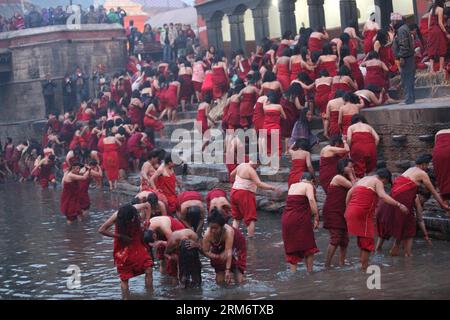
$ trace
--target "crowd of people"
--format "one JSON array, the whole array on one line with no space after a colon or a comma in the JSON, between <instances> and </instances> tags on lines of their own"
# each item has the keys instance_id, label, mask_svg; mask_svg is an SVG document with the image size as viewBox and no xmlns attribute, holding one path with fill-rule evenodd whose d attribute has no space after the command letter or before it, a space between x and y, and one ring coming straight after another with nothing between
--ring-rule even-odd
<instances>
[{"instance_id":1,"label":"crowd of people","mask_svg":"<svg viewBox=\"0 0 450 320\"><path fill-rule=\"evenodd\" d=\"M65 8L61 6L38 9L34 5L30 4L29 8L24 12L26 13L17 12L11 17L4 17L0 15L0 32L12 31L56 25L62 25L66 24L69 17L74 14L76 9L73 9L73 6L68 6ZM84 24L120 23L120 24L124 25L124 18L127 14L122 8L118 7L116 10L112 8L108 11L101 5L96 9L92 4L86 11L78 4L81 19L79 23Z\"/></svg>"},{"instance_id":2,"label":"crowd of people","mask_svg":"<svg viewBox=\"0 0 450 320\"><path fill-rule=\"evenodd\" d=\"M390 75L400 72L409 81L408 64L415 51L410 49L413 35L398 34L407 30L400 14L393 14L393 29L380 31L373 19L367 23L361 39L357 26L345 28L339 38L331 39L323 28L313 31L302 28L295 39L288 31L279 42L267 40L248 58L238 49L231 62L214 46L197 54L191 53L156 64L131 57L125 71L106 80L105 70L100 70L93 100L81 91L75 109L65 109L62 115L50 111L43 141L32 139L17 144L7 138L0 164L2 179L9 173L21 180L34 179L44 188L56 183L55 166L60 166L63 173L62 181L61 210L70 225L75 220L81 221L89 209L89 185L102 188L102 176L106 177L111 191L128 172L140 172L140 191L129 203L122 206L100 227L99 232L114 239L114 257L124 297L129 295L128 279L141 274L146 276L146 287L151 288L154 260L160 259L160 271L187 285L201 285L199 253L209 258L215 270L217 283L241 283L246 269L246 241L239 224L243 221L247 229L247 238L254 238L257 219L256 194L258 188L282 193L278 187L260 180L257 170L259 163L249 154L249 141L242 141L236 130L255 130L259 138L257 159L263 153L280 157L284 154L291 159L286 205L280 220L286 260L293 272L303 259L309 272L313 271L314 254L318 252L313 231L320 226L319 210L322 210L323 226L331 234L325 263L330 268L334 254L339 246L339 265L344 265L350 235L357 237L362 271L367 268L371 252L381 249L385 240L395 238L390 253L395 257L403 247L405 256L412 256L412 242L418 224L428 242L428 236L422 217L424 204L431 195L450 214L450 128L437 132L432 155L417 155L416 164L394 180L390 194L385 191L385 185L391 184L392 176L389 170L377 165L378 134L359 113L361 109L393 102L388 93ZM185 111L188 105L198 103L195 129L203 134L204 148L211 140L208 129L217 127L218 119L212 117L211 109L223 108L221 128L228 131L225 141L225 153L234 155L243 149L247 153L244 160L227 164L232 192L217 189L209 191L205 198L198 192L182 191L183 185L177 178L171 153L159 148L155 140L155 131L164 136L164 119L176 124L178 110ZM315 175L309 150L321 140L328 139L330 143L320 151L320 171ZM324 138L313 135L310 125L315 113L323 119ZM443 8L438 0L430 11L430 22L442 17ZM317 205L316 194L319 185L327 195L322 209ZM360 41L364 44L365 58L359 62L357 55ZM435 179L430 178L427 167L433 162ZM431 25L427 40L432 43L433 31ZM413 96L407 96L406 103L412 103ZM65 161L58 165L58 159L63 156ZM363 75L360 65L367 70ZM379 241L375 246L376 233Z\"/></svg>"}]
</instances>

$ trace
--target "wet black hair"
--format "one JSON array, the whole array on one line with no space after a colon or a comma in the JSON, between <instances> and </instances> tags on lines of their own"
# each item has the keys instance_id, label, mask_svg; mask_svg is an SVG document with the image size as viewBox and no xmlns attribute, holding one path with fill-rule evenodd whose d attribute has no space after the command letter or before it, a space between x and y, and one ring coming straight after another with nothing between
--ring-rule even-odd
<instances>
[{"instance_id":1,"label":"wet black hair","mask_svg":"<svg viewBox=\"0 0 450 320\"><path fill-rule=\"evenodd\" d=\"M307 73L302 71L297 74L297 78L298 80L303 82L308 85L312 83L313 81L309 76Z\"/></svg>"},{"instance_id":2,"label":"wet black hair","mask_svg":"<svg viewBox=\"0 0 450 320\"><path fill-rule=\"evenodd\" d=\"M338 134L336 135L334 135L330 137L329 142L331 146L335 146L341 143L342 141L342 135Z\"/></svg>"},{"instance_id":3,"label":"wet black hair","mask_svg":"<svg viewBox=\"0 0 450 320\"><path fill-rule=\"evenodd\" d=\"M154 234L153 230L149 229L146 229L144 232L143 237L144 243L154 243L154 239L153 234Z\"/></svg>"},{"instance_id":4,"label":"wet black hair","mask_svg":"<svg viewBox=\"0 0 450 320\"><path fill-rule=\"evenodd\" d=\"M136 208L132 205L130 204L126 204L119 208L117 215L117 222L116 220L117 227L117 231L119 235L125 235L131 237L130 230L131 230L130 225L132 223L139 225L138 212ZM118 241L123 242L123 241L120 237ZM125 244L127 243L123 243L121 244Z\"/></svg>"},{"instance_id":5,"label":"wet black hair","mask_svg":"<svg viewBox=\"0 0 450 320\"><path fill-rule=\"evenodd\" d=\"M388 40L388 32L387 30L383 28L384 29L379 30L376 35L375 41L379 41L382 46L385 46L387 44Z\"/></svg>"},{"instance_id":6,"label":"wet black hair","mask_svg":"<svg viewBox=\"0 0 450 320\"><path fill-rule=\"evenodd\" d=\"M276 76L275 73L269 70L265 72L263 79L263 83L268 82L272 82L276 80Z\"/></svg>"},{"instance_id":7,"label":"wet black hair","mask_svg":"<svg viewBox=\"0 0 450 320\"><path fill-rule=\"evenodd\" d=\"M322 69L321 71L320 69L319 76L322 77L328 77L330 76L328 70L326 69Z\"/></svg>"},{"instance_id":8,"label":"wet black hair","mask_svg":"<svg viewBox=\"0 0 450 320\"><path fill-rule=\"evenodd\" d=\"M373 84L368 84L366 88L367 90L372 91L372 92L377 94L381 92L382 88L379 87Z\"/></svg>"},{"instance_id":9,"label":"wet black hair","mask_svg":"<svg viewBox=\"0 0 450 320\"><path fill-rule=\"evenodd\" d=\"M221 226L222 228L226 224L226 220L224 216L220 211L218 208L214 207L210 212L210 213L207 220L208 224L215 223Z\"/></svg>"},{"instance_id":10,"label":"wet black hair","mask_svg":"<svg viewBox=\"0 0 450 320\"><path fill-rule=\"evenodd\" d=\"M293 147L294 150L298 150L300 149L305 151L309 151L309 149L310 145L308 140L304 138L301 138L297 139Z\"/></svg>"},{"instance_id":11,"label":"wet black hair","mask_svg":"<svg viewBox=\"0 0 450 320\"><path fill-rule=\"evenodd\" d=\"M333 54L332 47L330 43L331 42L328 42L324 44L322 50L322 55L331 55Z\"/></svg>"},{"instance_id":12,"label":"wet black hair","mask_svg":"<svg viewBox=\"0 0 450 320\"><path fill-rule=\"evenodd\" d=\"M351 125L361 122L367 124L367 122L366 118L362 115L358 114L354 114L351 119Z\"/></svg>"},{"instance_id":13,"label":"wet black hair","mask_svg":"<svg viewBox=\"0 0 450 320\"><path fill-rule=\"evenodd\" d=\"M282 55L282 56L291 57L292 55L292 50L288 47L284 49L283 48Z\"/></svg>"},{"instance_id":14,"label":"wet black hair","mask_svg":"<svg viewBox=\"0 0 450 320\"><path fill-rule=\"evenodd\" d=\"M121 126L123 123L123 119L119 118L116 118L114 121L115 126Z\"/></svg>"},{"instance_id":15,"label":"wet black hair","mask_svg":"<svg viewBox=\"0 0 450 320\"><path fill-rule=\"evenodd\" d=\"M140 204L141 202L141 200L137 197L133 197L130 202L131 205Z\"/></svg>"},{"instance_id":16,"label":"wet black hair","mask_svg":"<svg viewBox=\"0 0 450 320\"><path fill-rule=\"evenodd\" d=\"M54 161L56 159L55 155L51 154L52 155L49 155L48 159L52 161Z\"/></svg>"},{"instance_id":17,"label":"wet black hair","mask_svg":"<svg viewBox=\"0 0 450 320\"><path fill-rule=\"evenodd\" d=\"M166 153L164 157L164 164L166 164L173 163L171 155L171 153Z\"/></svg>"},{"instance_id":18,"label":"wet black hair","mask_svg":"<svg viewBox=\"0 0 450 320\"><path fill-rule=\"evenodd\" d=\"M343 158L338 161L337 168L337 173L341 175L344 175L345 168L347 167L349 163L353 163L353 161L349 158Z\"/></svg>"},{"instance_id":19,"label":"wet black hair","mask_svg":"<svg viewBox=\"0 0 450 320\"><path fill-rule=\"evenodd\" d=\"M380 178L382 179L386 179L391 185L392 183L392 173L386 168L380 168L382 169L378 169L375 174Z\"/></svg>"},{"instance_id":20,"label":"wet black hair","mask_svg":"<svg viewBox=\"0 0 450 320\"><path fill-rule=\"evenodd\" d=\"M121 135L125 135L126 133L126 131L124 127L119 127L118 129L118 133Z\"/></svg>"},{"instance_id":21,"label":"wet black hair","mask_svg":"<svg viewBox=\"0 0 450 320\"><path fill-rule=\"evenodd\" d=\"M200 207L198 206L192 206L188 208L186 214L186 220L190 223L193 228L193 230L197 230L201 220L201 215L202 211Z\"/></svg>"},{"instance_id":22,"label":"wet black hair","mask_svg":"<svg viewBox=\"0 0 450 320\"><path fill-rule=\"evenodd\" d=\"M140 98L140 94L139 90L134 90L132 93L131 98Z\"/></svg>"},{"instance_id":23,"label":"wet black hair","mask_svg":"<svg viewBox=\"0 0 450 320\"><path fill-rule=\"evenodd\" d=\"M158 204L158 196L154 193L152 192L147 195L147 201L151 206L153 208L157 206Z\"/></svg>"},{"instance_id":24,"label":"wet black hair","mask_svg":"<svg viewBox=\"0 0 450 320\"><path fill-rule=\"evenodd\" d=\"M339 69L338 74L340 76L347 76L351 77L351 71L346 65L342 65Z\"/></svg>"},{"instance_id":25,"label":"wet black hair","mask_svg":"<svg viewBox=\"0 0 450 320\"><path fill-rule=\"evenodd\" d=\"M430 154L422 154L417 157L415 163L417 164L415 165L427 164L431 163L432 159L432 155Z\"/></svg>"},{"instance_id":26,"label":"wet black hair","mask_svg":"<svg viewBox=\"0 0 450 320\"><path fill-rule=\"evenodd\" d=\"M280 100L280 99L279 95L275 92L276 91L270 90L267 95L268 99L269 102L273 104L279 104Z\"/></svg>"},{"instance_id":27,"label":"wet black hair","mask_svg":"<svg viewBox=\"0 0 450 320\"><path fill-rule=\"evenodd\" d=\"M359 104L360 102L360 97L351 92L347 92L343 97L343 99L345 102L349 102L353 104Z\"/></svg>"},{"instance_id":28,"label":"wet black hair","mask_svg":"<svg viewBox=\"0 0 450 320\"><path fill-rule=\"evenodd\" d=\"M160 150L158 149L154 149L152 150L148 153L147 160L150 160L154 158L159 158L159 156Z\"/></svg>"},{"instance_id":29,"label":"wet black hair","mask_svg":"<svg viewBox=\"0 0 450 320\"><path fill-rule=\"evenodd\" d=\"M203 101L209 104L211 104L212 100L212 98L213 98L211 93L210 92L206 92L208 93L205 93L203 97Z\"/></svg>"},{"instance_id":30,"label":"wet black hair","mask_svg":"<svg viewBox=\"0 0 450 320\"><path fill-rule=\"evenodd\" d=\"M372 52L369 52L367 57L367 61L375 59L380 59L378 52L374 51L370 51Z\"/></svg>"},{"instance_id":31,"label":"wet black hair","mask_svg":"<svg viewBox=\"0 0 450 320\"><path fill-rule=\"evenodd\" d=\"M301 180L305 180L310 181L314 180L314 178L311 174L310 172L303 172L301 178Z\"/></svg>"},{"instance_id":32,"label":"wet black hair","mask_svg":"<svg viewBox=\"0 0 450 320\"><path fill-rule=\"evenodd\" d=\"M341 89L337 89L333 98L335 99L340 98L342 98L345 94L346 92Z\"/></svg>"}]
</instances>

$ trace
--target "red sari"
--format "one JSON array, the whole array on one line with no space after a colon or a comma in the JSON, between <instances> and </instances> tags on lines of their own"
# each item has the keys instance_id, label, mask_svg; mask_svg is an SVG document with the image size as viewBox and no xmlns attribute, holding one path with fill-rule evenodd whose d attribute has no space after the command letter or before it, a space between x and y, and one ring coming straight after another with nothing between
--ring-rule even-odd
<instances>
[{"instance_id":1,"label":"red sari","mask_svg":"<svg viewBox=\"0 0 450 320\"><path fill-rule=\"evenodd\" d=\"M166 264L166 272L169 276L173 276L176 277L178 273L178 264L176 260L170 260L166 258L165 253L166 246L163 245L158 248L156 255L159 260L165 260ZM171 231L174 232L180 230L186 229L186 226L179 220L171 216L169 216L169 217L171 221ZM161 237L159 240L167 241L166 237ZM175 201L175 205L176 207L176 203Z\"/></svg>"},{"instance_id":2,"label":"red sari","mask_svg":"<svg viewBox=\"0 0 450 320\"><path fill-rule=\"evenodd\" d=\"M256 93L242 93L242 98L240 102L240 126L245 128L246 127L251 127L252 123L253 111L255 104L257 100L257 96Z\"/></svg>"},{"instance_id":3,"label":"red sari","mask_svg":"<svg viewBox=\"0 0 450 320\"><path fill-rule=\"evenodd\" d=\"M354 89L351 87L346 83L333 83L331 87L331 90L328 98L330 99L328 100L334 99L337 90L339 90L346 92L344 93L354 92Z\"/></svg>"},{"instance_id":4,"label":"red sari","mask_svg":"<svg viewBox=\"0 0 450 320\"><path fill-rule=\"evenodd\" d=\"M68 220L72 221L76 219L79 214L80 216L82 212L81 210L79 198L79 185L78 181L74 181L70 182L63 182L63 188L61 196L60 205L60 209L62 213L66 216Z\"/></svg>"},{"instance_id":5,"label":"red sari","mask_svg":"<svg viewBox=\"0 0 450 320\"><path fill-rule=\"evenodd\" d=\"M222 97L228 90L228 82L226 74L224 68L220 66L215 66L213 68L212 66L212 71L213 93L213 97L214 99L218 99ZM206 81L206 76L205 79Z\"/></svg>"},{"instance_id":6,"label":"red sari","mask_svg":"<svg viewBox=\"0 0 450 320\"><path fill-rule=\"evenodd\" d=\"M178 98L177 96L178 86L174 84L169 84L166 94L166 96L167 102L166 107L172 109L176 108L178 105Z\"/></svg>"},{"instance_id":7,"label":"red sari","mask_svg":"<svg viewBox=\"0 0 450 320\"><path fill-rule=\"evenodd\" d=\"M180 95L180 100L184 100L185 101L189 100L194 93L194 89L192 81L192 76L188 74L184 74L180 76L181 80Z\"/></svg>"},{"instance_id":8,"label":"red sari","mask_svg":"<svg viewBox=\"0 0 450 320\"><path fill-rule=\"evenodd\" d=\"M263 129L267 129L267 138L266 142L267 148L267 154L269 157L272 153L271 142L271 136L277 132L279 137L278 142L278 154L280 158L282 154L281 132L280 121L280 112L276 110L268 110L270 111L265 111L264 116L264 122Z\"/></svg>"},{"instance_id":9,"label":"red sari","mask_svg":"<svg viewBox=\"0 0 450 320\"><path fill-rule=\"evenodd\" d=\"M166 197L168 201L168 213L170 214L175 212L177 208L177 203L176 182L176 178L175 174L170 175L172 176L166 176L162 175L157 178L156 185L157 189L161 191Z\"/></svg>"},{"instance_id":10,"label":"red sari","mask_svg":"<svg viewBox=\"0 0 450 320\"><path fill-rule=\"evenodd\" d=\"M80 208L83 210L88 210L90 207L90 199L88 191L89 190L89 186L91 182L91 178L87 178L89 179L79 181L79 196Z\"/></svg>"},{"instance_id":11,"label":"red sari","mask_svg":"<svg viewBox=\"0 0 450 320\"><path fill-rule=\"evenodd\" d=\"M256 102L253 114L252 122L253 122L254 128L256 131L258 135L259 131L259 130L263 129L264 125L264 117L263 103L259 102Z\"/></svg>"},{"instance_id":12,"label":"red sari","mask_svg":"<svg viewBox=\"0 0 450 320\"><path fill-rule=\"evenodd\" d=\"M339 116L339 111L331 111L330 113L329 126L328 133L330 137L334 135L338 135L342 133L341 132L338 122Z\"/></svg>"},{"instance_id":13,"label":"red sari","mask_svg":"<svg viewBox=\"0 0 450 320\"><path fill-rule=\"evenodd\" d=\"M290 138L292 133L293 128L300 114L300 110L297 109L294 103L282 97L280 101L280 103L286 115L286 119L280 119L281 133L282 137L285 138Z\"/></svg>"},{"instance_id":14,"label":"red sari","mask_svg":"<svg viewBox=\"0 0 450 320\"><path fill-rule=\"evenodd\" d=\"M144 127L150 127L155 131L161 131L163 128L164 130L164 125L161 120L157 120L153 118L146 115L145 114L144 121ZM156 117L158 116L156 110L152 109L149 113L154 116Z\"/></svg>"},{"instance_id":15,"label":"red sari","mask_svg":"<svg viewBox=\"0 0 450 320\"><path fill-rule=\"evenodd\" d=\"M364 82L366 87L366 88L370 85L374 85L380 88L385 88L385 90L389 90L389 86L386 81L386 77L385 72L381 66L367 66L367 71Z\"/></svg>"},{"instance_id":16,"label":"red sari","mask_svg":"<svg viewBox=\"0 0 450 320\"><path fill-rule=\"evenodd\" d=\"M324 61L326 62L321 62L318 67L318 72L319 74L321 70L327 70L329 74L330 77L333 77L337 75L337 68L336 61Z\"/></svg>"},{"instance_id":17,"label":"red sari","mask_svg":"<svg viewBox=\"0 0 450 320\"><path fill-rule=\"evenodd\" d=\"M229 107L227 113L227 117L228 129L235 129L240 128L240 104L241 103L232 101L229 103Z\"/></svg>"},{"instance_id":18,"label":"red sari","mask_svg":"<svg viewBox=\"0 0 450 320\"><path fill-rule=\"evenodd\" d=\"M286 261L291 264L296 264L306 257L319 251L316 245L315 241L311 216L311 210L308 198L302 195L288 195L286 202L286 206L283 212L281 220L282 226L282 235L286 257Z\"/></svg>"},{"instance_id":19,"label":"red sari","mask_svg":"<svg viewBox=\"0 0 450 320\"><path fill-rule=\"evenodd\" d=\"M434 171L436 176L436 180L441 196L446 199L450 199L450 133L446 133L437 135L435 144L432 155L433 157L433 163Z\"/></svg>"},{"instance_id":20,"label":"red sari","mask_svg":"<svg viewBox=\"0 0 450 320\"><path fill-rule=\"evenodd\" d=\"M366 174L370 173L376 168L377 158L377 148L375 143L375 139L370 132L354 132L352 136L350 156L354 163L354 167L355 173L358 178L362 178Z\"/></svg>"},{"instance_id":21,"label":"red sari","mask_svg":"<svg viewBox=\"0 0 450 320\"><path fill-rule=\"evenodd\" d=\"M322 40L317 38L311 37L310 37L308 41L308 48L312 54L315 51L322 51L323 47L323 43L324 44Z\"/></svg>"},{"instance_id":22,"label":"red sari","mask_svg":"<svg viewBox=\"0 0 450 320\"><path fill-rule=\"evenodd\" d=\"M153 262L143 241L143 231L139 223L135 223L129 227L127 234L130 234L131 242L126 245L121 243L117 237L114 238L114 248L113 255L115 264L121 280L125 281L145 273L145 270L153 266ZM116 223L115 234L117 235L118 232Z\"/></svg>"},{"instance_id":23,"label":"red sari","mask_svg":"<svg viewBox=\"0 0 450 320\"><path fill-rule=\"evenodd\" d=\"M316 88L316 92L314 98L314 102L316 106L322 115L326 113L326 109L329 99L330 101L331 86L327 84L319 84Z\"/></svg>"},{"instance_id":24,"label":"red sari","mask_svg":"<svg viewBox=\"0 0 450 320\"><path fill-rule=\"evenodd\" d=\"M364 33L364 53L367 54L372 51L374 50L374 42L373 40L376 35L378 31L379 30L374 29L372 30L366 30Z\"/></svg>"},{"instance_id":25,"label":"red sari","mask_svg":"<svg viewBox=\"0 0 450 320\"><path fill-rule=\"evenodd\" d=\"M232 252L231 271L234 272L238 270L242 273L245 273L246 269L246 259L247 255L246 246L246 240L241 231L233 227L234 233ZM211 265L215 270L216 273L220 272L224 272L226 269L226 260L216 259L211 259ZM225 241L222 241L218 243L211 242L211 252L215 254L220 254L224 252L225 248Z\"/></svg>"},{"instance_id":26,"label":"red sari","mask_svg":"<svg viewBox=\"0 0 450 320\"><path fill-rule=\"evenodd\" d=\"M306 159L293 159L292 162L291 168L288 180L288 186L289 188L292 184L299 183L301 179L302 175L307 169Z\"/></svg>"},{"instance_id":27,"label":"red sari","mask_svg":"<svg viewBox=\"0 0 450 320\"><path fill-rule=\"evenodd\" d=\"M428 41L427 53L430 58L441 57L445 57L447 52L447 40L446 35L440 28L437 15L431 15L430 28L429 26L427 42Z\"/></svg>"},{"instance_id":28,"label":"red sari","mask_svg":"<svg viewBox=\"0 0 450 320\"><path fill-rule=\"evenodd\" d=\"M103 157L103 168L109 181L114 181L118 180L119 176L119 160L118 153L119 147L114 143L112 144L103 144L103 150L104 148Z\"/></svg>"},{"instance_id":29,"label":"red sari","mask_svg":"<svg viewBox=\"0 0 450 320\"><path fill-rule=\"evenodd\" d=\"M206 113L206 109L199 109L197 113L196 119L197 125L201 125L201 133L204 134L208 129L208 123Z\"/></svg>"},{"instance_id":30,"label":"red sari","mask_svg":"<svg viewBox=\"0 0 450 320\"><path fill-rule=\"evenodd\" d=\"M290 85L290 77L289 66L288 64L284 64L278 63L277 66L277 80L281 83L282 89L283 91L287 91Z\"/></svg>"},{"instance_id":31,"label":"red sari","mask_svg":"<svg viewBox=\"0 0 450 320\"><path fill-rule=\"evenodd\" d=\"M241 80L245 80L248 73L250 72L251 68L250 64L248 59L243 59L242 58L241 63L243 70L239 69L239 77Z\"/></svg>"},{"instance_id":32,"label":"red sari","mask_svg":"<svg viewBox=\"0 0 450 320\"><path fill-rule=\"evenodd\" d=\"M417 184L408 178L403 176L399 176L394 181L390 196L407 207L409 211L407 214L403 213L398 207L395 207L383 202L377 211L377 227L378 235L387 241L393 235L398 241L414 237L416 233L416 221L414 213L414 203L418 189Z\"/></svg>"},{"instance_id":33,"label":"red sari","mask_svg":"<svg viewBox=\"0 0 450 320\"><path fill-rule=\"evenodd\" d=\"M342 133L343 135L347 135L348 130L349 126L350 128L351 122L353 115L343 115L342 118Z\"/></svg>"},{"instance_id":34,"label":"red sari","mask_svg":"<svg viewBox=\"0 0 450 320\"><path fill-rule=\"evenodd\" d=\"M290 81L296 80L299 73L302 72L302 67L301 63L292 63L291 66L290 77Z\"/></svg>"},{"instance_id":35,"label":"red sari","mask_svg":"<svg viewBox=\"0 0 450 320\"><path fill-rule=\"evenodd\" d=\"M54 164L55 163L49 160L49 163L45 164L42 164L38 173L39 173L39 178L41 186L44 189L48 187L49 182L50 182L55 179L56 179L55 175L53 172Z\"/></svg>"},{"instance_id":36,"label":"red sari","mask_svg":"<svg viewBox=\"0 0 450 320\"><path fill-rule=\"evenodd\" d=\"M364 89L364 78L360 68L358 62L353 62L355 63L350 63L350 66L352 77L357 83L358 87L359 90Z\"/></svg>"},{"instance_id":37,"label":"red sari","mask_svg":"<svg viewBox=\"0 0 450 320\"><path fill-rule=\"evenodd\" d=\"M354 235L358 237L358 246L362 249L368 251L374 251L375 247L374 242L375 231L374 220L374 214L378 200L378 194L373 190L364 186L355 186L352 191L352 195L345 212L345 218L349 234Z\"/></svg>"},{"instance_id":38,"label":"red sari","mask_svg":"<svg viewBox=\"0 0 450 320\"><path fill-rule=\"evenodd\" d=\"M428 35L429 31L428 24L428 19L427 17L423 17L420 19L419 26L420 32L422 36L423 45L425 49L426 51L428 47ZM427 55L427 52L423 52L422 51L423 55Z\"/></svg>"},{"instance_id":39,"label":"red sari","mask_svg":"<svg viewBox=\"0 0 450 320\"><path fill-rule=\"evenodd\" d=\"M349 242L348 238L347 227L346 221L344 216L345 212L346 204L346 198L348 189L338 186L330 185L328 189L329 193L327 195L323 209L323 216L324 222L323 227L328 230L330 234L330 244L334 246L347 247Z\"/></svg>"},{"instance_id":40,"label":"red sari","mask_svg":"<svg viewBox=\"0 0 450 320\"><path fill-rule=\"evenodd\" d=\"M319 178L320 184L322 187L325 193L328 194L328 189L332 180L337 173L337 165L341 157L337 156L333 156L331 157L320 157Z\"/></svg>"}]
</instances>

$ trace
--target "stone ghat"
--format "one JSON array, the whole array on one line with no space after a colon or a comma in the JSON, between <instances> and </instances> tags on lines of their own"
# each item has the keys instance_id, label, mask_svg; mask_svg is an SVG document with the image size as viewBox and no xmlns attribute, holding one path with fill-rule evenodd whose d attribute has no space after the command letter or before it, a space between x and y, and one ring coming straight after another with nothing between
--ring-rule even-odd
<instances>
[{"instance_id":1,"label":"stone ghat","mask_svg":"<svg viewBox=\"0 0 450 320\"><path fill-rule=\"evenodd\" d=\"M432 99L425 99L417 100L415 104L411 105L392 105L362 110L362 114L366 117L368 123L374 127L381 139L378 150L378 155L380 160L385 160L389 169L394 172L401 172L411 165L417 156L424 153L431 153L434 145L434 136L436 132L444 128L450 128L450 96Z\"/></svg>"},{"instance_id":2,"label":"stone ghat","mask_svg":"<svg viewBox=\"0 0 450 320\"><path fill-rule=\"evenodd\" d=\"M229 192L231 188L228 178L228 172L224 164L213 164L193 163L187 165L187 170L183 170L183 166L177 166L175 169L178 178L183 185L183 190L189 190L198 191L205 196L208 191L214 188L221 188ZM275 192L258 189L256 197L257 207L259 211L264 211L277 214L281 214L285 206L285 201L288 190L287 182L292 163L288 157L284 156L281 158L280 169L276 175L262 175L260 171L260 176L263 181L276 185L282 190L282 194L278 196ZM434 200L430 200L425 207L426 210L424 219L431 236L439 239L450 240L450 217L446 216ZM166 129L166 138L177 128L193 129L194 120L196 115L196 111L190 110L184 113L178 113L180 121L175 124L165 123ZM139 174L134 173L129 175L127 180L119 183L117 192L125 194L131 197L138 193L140 181ZM312 150L312 158L316 173L318 173L319 159L319 154L322 147L327 144L323 142ZM156 140L156 145L170 151L178 141L173 142L168 139L162 139L158 137ZM317 187L317 199L320 210L323 207L326 196L321 187ZM314 131L320 135L321 133L321 119L315 118L313 122Z\"/></svg>"}]
</instances>

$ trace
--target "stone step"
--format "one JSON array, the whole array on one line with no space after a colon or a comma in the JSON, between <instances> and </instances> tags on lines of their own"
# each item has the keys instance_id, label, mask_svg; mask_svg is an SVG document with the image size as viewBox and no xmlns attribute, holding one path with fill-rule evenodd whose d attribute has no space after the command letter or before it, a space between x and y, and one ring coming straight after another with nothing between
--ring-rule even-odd
<instances>
[{"instance_id":1,"label":"stone step","mask_svg":"<svg viewBox=\"0 0 450 320\"><path fill-rule=\"evenodd\" d=\"M178 119L183 120L191 119L192 120L196 119L197 113L197 111L195 110L190 110L192 111L181 112L177 112L177 115Z\"/></svg>"},{"instance_id":2,"label":"stone step","mask_svg":"<svg viewBox=\"0 0 450 320\"><path fill-rule=\"evenodd\" d=\"M436 85L438 86L416 87L415 88L415 97L417 101L417 99L436 98L450 96L450 86L444 85ZM390 89L389 91L389 95L394 99L399 100L403 99L403 97L399 95L401 94L401 90L394 89Z\"/></svg>"},{"instance_id":3,"label":"stone step","mask_svg":"<svg viewBox=\"0 0 450 320\"><path fill-rule=\"evenodd\" d=\"M191 131L193 129L194 125L194 120L192 119L183 119L176 122L177 123L164 122L164 136L170 138L173 132L177 129L183 129ZM155 138L159 138L161 136L161 132L155 132Z\"/></svg>"},{"instance_id":4,"label":"stone step","mask_svg":"<svg viewBox=\"0 0 450 320\"><path fill-rule=\"evenodd\" d=\"M206 176L188 175L189 176L184 176L178 177L179 180L182 184L183 189L187 191L202 191L211 190L215 188L219 185L220 182L218 178L215 178Z\"/></svg>"}]
</instances>

